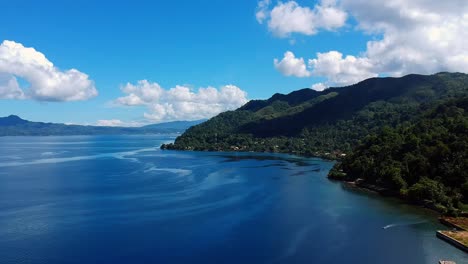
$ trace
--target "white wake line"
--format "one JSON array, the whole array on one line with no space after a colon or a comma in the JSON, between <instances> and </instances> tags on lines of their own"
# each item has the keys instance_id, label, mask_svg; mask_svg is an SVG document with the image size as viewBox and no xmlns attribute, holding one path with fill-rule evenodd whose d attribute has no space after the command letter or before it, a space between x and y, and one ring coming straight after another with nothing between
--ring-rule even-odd
<instances>
[{"instance_id":1,"label":"white wake line","mask_svg":"<svg viewBox=\"0 0 468 264\"><path fill-rule=\"evenodd\" d=\"M65 153L70 152L68 151L46 151L48 152L44 152L39 155L43 156L54 156Z\"/></svg>"},{"instance_id":2,"label":"white wake line","mask_svg":"<svg viewBox=\"0 0 468 264\"><path fill-rule=\"evenodd\" d=\"M191 174L192 174L192 170L181 169L173 168L161 168L154 166L144 170L143 172L146 173L153 171L161 171L168 172L180 175L181 176L187 176Z\"/></svg>"},{"instance_id":3,"label":"white wake line","mask_svg":"<svg viewBox=\"0 0 468 264\"><path fill-rule=\"evenodd\" d=\"M424 220L425 221L410 222L396 223L387 225L383 227L383 229L387 229L395 227L405 226L409 226L422 224L428 222Z\"/></svg>"},{"instance_id":4,"label":"white wake line","mask_svg":"<svg viewBox=\"0 0 468 264\"><path fill-rule=\"evenodd\" d=\"M131 156L137 154L141 152L155 151L160 148L154 147L152 148L147 148L130 151L123 152L105 153L87 156L66 157L60 158L51 158L41 159L23 162L6 162L0 163L0 167L9 167L16 166L33 165L42 164L55 163L59 163L75 161L84 160L89 160L103 158L129 159L134 161L138 161L134 158L127 158L127 156Z\"/></svg>"}]
</instances>

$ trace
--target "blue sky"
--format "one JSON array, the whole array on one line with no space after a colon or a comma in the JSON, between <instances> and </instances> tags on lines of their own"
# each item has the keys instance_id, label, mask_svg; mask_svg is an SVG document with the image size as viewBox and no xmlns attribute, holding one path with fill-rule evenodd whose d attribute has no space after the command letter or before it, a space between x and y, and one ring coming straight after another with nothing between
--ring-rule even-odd
<instances>
[{"instance_id":1,"label":"blue sky","mask_svg":"<svg viewBox=\"0 0 468 264\"><path fill-rule=\"evenodd\" d=\"M413 72L429 73L458 66L461 72L465 70L465 58L461 58L461 63L440 68L423 68L424 60L408 67L408 63L370 71L376 65L374 56L397 56L390 54L373 54L378 52L367 48L367 42L382 42L390 33L388 27L401 22L389 17L381 17L382 21L391 25L371 28L374 21L365 21L366 5L357 6L346 1L226 1L216 0L138 1L115 1L111 4L106 1L18 1L2 2L2 24L0 28L0 41L9 40L40 52L60 71L75 69L89 76L99 95L87 98L65 100L28 96L0 99L0 116L15 114L30 120L87 124L94 124L99 120L119 120L116 124L135 124L201 117L191 112L186 101L180 108L188 114L169 114L179 109L169 100L156 102L144 99L135 103L118 105L115 100L131 95L120 90L128 83L135 85L131 91L139 89L137 82L146 79L151 85L156 83L166 91L178 85L189 88L195 100L203 100L196 96L199 87L214 87L220 91L225 85L232 85L247 93L246 99L267 98L277 92L284 93L321 83L313 88L345 85L364 78L381 75L400 75ZM5 76L14 76L23 90L29 84L23 80L35 75L20 76L25 70L13 72L6 65ZM318 16L324 7L343 13L345 21L335 19L332 13L326 13L328 17ZM235 107L244 101L229 102L226 98L212 103ZM446 12L455 19L463 19L464 13L452 9ZM405 6L400 7L424 11L421 6ZM303 58L302 68L298 71L297 64L301 61L289 60ZM342 70L330 70L330 64L341 66ZM286 24L297 18L300 26ZM289 50L294 57L283 58L283 54ZM174 93L165 93L164 98L174 98ZM258 17L259 11L267 15L263 20ZM337 51L344 56L336 56L329 51ZM216 113L202 110L204 116ZM167 114L158 113L153 115L151 111L161 111ZM461 48L462 54L466 54L466 46ZM327 57L318 57L317 53L324 53ZM309 22L313 24L308 28L302 27ZM348 60L345 55L354 56ZM435 6L433 12L441 8ZM226 110L222 105L219 110ZM420 47L409 47L416 50ZM277 66L273 61L276 57Z\"/></svg>"}]
</instances>

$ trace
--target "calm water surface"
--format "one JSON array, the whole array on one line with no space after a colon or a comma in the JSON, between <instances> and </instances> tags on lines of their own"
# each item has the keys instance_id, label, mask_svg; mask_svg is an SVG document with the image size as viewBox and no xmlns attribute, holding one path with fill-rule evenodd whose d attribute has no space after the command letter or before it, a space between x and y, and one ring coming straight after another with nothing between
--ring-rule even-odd
<instances>
[{"instance_id":1,"label":"calm water surface","mask_svg":"<svg viewBox=\"0 0 468 264\"><path fill-rule=\"evenodd\" d=\"M440 259L451 259L461 263L468 263L468 255L435 238L435 230L443 227L438 224L436 216L424 210L404 205L393 200L347 189L340 184L328 181L325 176L334 163L326 161L285 155L162 151L158 149L161 143L173 141L172 136L78 136L74 137L0 137L0 263L286 263L369 263L378 264L413 263L436 263Z\"/></svg>"}]
</instances>

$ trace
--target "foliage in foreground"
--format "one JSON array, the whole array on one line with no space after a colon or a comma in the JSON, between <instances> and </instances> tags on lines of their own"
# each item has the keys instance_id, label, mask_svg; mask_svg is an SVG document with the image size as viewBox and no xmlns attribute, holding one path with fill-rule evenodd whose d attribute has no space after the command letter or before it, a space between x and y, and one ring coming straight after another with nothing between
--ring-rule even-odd
<instances>
[{"instance_id":1,"label":"foliage in foreground","mask_svg":"<svg viewBox=\"0 0 468 264\"><path fill-rule=\"evenodd\" d=\"M402 123L395 128L385 127L377 134L373 134L365 138L364 142L360 145L338 165L334 169L330 177L353 181L360 179L366 184L377 185L411 202L424 204L444 212L454 212L456 208L461 208L468 203L468 96L442 103L427 111L419 118L411 122Z\"/></svg>"}]
</instances>

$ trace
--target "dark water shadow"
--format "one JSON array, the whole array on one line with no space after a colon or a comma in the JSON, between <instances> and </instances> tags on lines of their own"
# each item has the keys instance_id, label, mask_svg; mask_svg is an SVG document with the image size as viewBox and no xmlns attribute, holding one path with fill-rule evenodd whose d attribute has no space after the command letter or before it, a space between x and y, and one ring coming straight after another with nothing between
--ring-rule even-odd
<instances>
[{"instance_id":1,"label":"dark water shadow","mask_svg":"<svg viewBox=\"0 0 468 264\"><path fill-rule=\"evenodd\" d=\"M282 161L294 164L299 167L316 166L320 165L313 160L307 161L307 158L303 158L291 156L278 156L274 154L270 155L226 155L221 154L216 156L225 159L224 162L237 162L249 160L260 161ZM284 164L278 163L274 163L257 167L268 167L281 166L285 166ZM284 155L286 154L281 154Z\"/></svg>"},{"instance_id":2,"label":"dark water shadow","mask_svg":"<svg viewBox=\"0 0 468 264\"><path fill-rule=\"evenodd\" d=\"M377 203L382 203L382 206L387 207L392 210L396 210L404 214L415 215L419 215L433 220L431 224L436 224L439 226L443 226L438 223L437 218L439 217L439 213L427 208L409 203L396 197L383 195L375 191L361 187L357 187L347 183L338 181L330 180L329 182L333 184L339 184L342 190L346 192L351 193L355 195L368 198Z\"/></svg>"},{"instance_id":3,"label":"dark water shadow","mask_svg":"<svg viewBox=\"0 0 468 264\"><path fill-rule=\"evenodd\" d=\"M300 171L292 174L289 176L302 176L307 175L314 174L321 171L321 169L319 168L311 170Z\"/></svg>"},{"instance_id":4,"label":"dark water shadow","mask_svg":"<svg viewBox=\"0 0 468 264\"><path fill-rule=\"evenodd\" d=\"M269 164L257 166L246 166L241 168L247 168L254 169L261 168L278 167L284 167L288 165L285 163L271 163L273 164ZM225 161L228 162L234 162L232 161Z\"/></svg>"}]
</instances>

